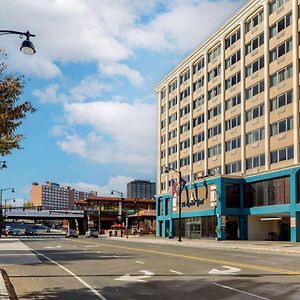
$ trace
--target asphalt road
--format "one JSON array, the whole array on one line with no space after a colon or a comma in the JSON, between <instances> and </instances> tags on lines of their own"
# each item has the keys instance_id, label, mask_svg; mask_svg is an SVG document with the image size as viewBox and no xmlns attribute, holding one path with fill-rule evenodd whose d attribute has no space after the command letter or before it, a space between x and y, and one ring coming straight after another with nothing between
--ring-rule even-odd
<instances>
[{"instance_id":1,"label":"asphalt road","mask_svg":"<svg viewBox=\"0 0 300 300\"><path fill-rule=\"evenodd\" d=\"M5 267L20 299L100 299L105 300L120 299L133 300L186 299L190 300L197 299L231 300L276 299L284 300L295 299L300 300L300 264L299 255L289 255L229 250L198 249L179 246L144 244L102 239L67 239L61 238L51 239L32 239L23 241L34 252L38 259L30 260L25 264L9 265Z\"/></svg>"}]
</instances>

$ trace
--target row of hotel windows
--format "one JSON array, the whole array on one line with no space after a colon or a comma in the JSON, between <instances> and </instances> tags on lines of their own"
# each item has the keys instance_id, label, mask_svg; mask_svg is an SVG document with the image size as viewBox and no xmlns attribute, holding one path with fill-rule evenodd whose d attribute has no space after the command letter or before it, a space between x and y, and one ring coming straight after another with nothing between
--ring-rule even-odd
<instances>
[{"instance_id":1,"label":"row of hotel windows","mask_svg":"<svg viewBox=\"0 0 300 300\"><path fill-rule=\"evenodd\" d=\"M270 152L270 162L275 163L287 160L294 159L294 149L293 145L287 147L275 150ZM246 170L266 165L265 164L265 154L263 153L246 159ZM225 164L225 173L229 174L241 171L241 160ZM208 149L208 157L216 156L221 153L221 143L215 146ZM193 163L200 161L205 159L205 155L203 150L193 154ZM180 159L180 167L186 166L190 164L190 155ZM176 169L177 167L177 161L169 162L169 167ZM216 168L214 168L215 174L219 174L220 170L220 166ZM161 174L165 173L164 172L164 167L161 167ZM240 143L240 140L236 139L234 143ZM212 174L212 172L210 169L209 173ZM233 143L231 140L231 144Z\"/></svg>"},{"instance_id":2,"label":"row of hotel windows","mask_svg":"<svg viewBox=\"0 0 300 300\"><path fill-rule=\"evenodd\" d=\"M270 75L270 87L272 87L287 79L291 77L293 69L292 64L289 65ZM264 91L264 82L263 80L245 89L245 98L246 100ZM270 55L271 59L282 56L285 51L291 51L292 47L291 38L279 46L275 48ZM252 63L245 67L245 76L247 77L252 74L264 67L264 58L263 56L258 59ZM238 83L241 79L241 72L236 73L225 80L225 90L232 87ZM221 83L208 91L208 101L215 97L221 93ZM204 100L205 96L202 95L193 101L193 108L199 107L199 106L204 104ZM189 87L180 93L180 100L184 99L190 95L190 87ZM194 84L194 90L198 89L198 88L203 86L204 82L204 76ZM177 104L177 95L169 101L169 109ZM161 113L164 113L166 110L166 105L164 104L161 108Z\"/></svg>"},{"instance_id":3,"label":"row of hotel windows","mask_svg":"<svg viewBox=\"0 0 300 300\"><path fill-rule=\"evenodd\" d=\"M290 12L285 16L277 22L270 27L270 38L274 36L279 33L292 24L292 13ZM245 54L247 55L256 49L260 46L264 44L264 33L262 33L245 45ZM235 53L225 60L225 69L230 67L240 60L240 50ZM225 49L226 49L238 40L240 39L240 30L238 30L233 34L229 38L225 40ZM214 59L219 55L220 55L221 49L220 45L208 53L208 62ZM219 65L208 73L208 81L219 75L221 70L221 65ZM204 66L204 57L194 65L193 70L193 74L201 70ZM190 71L186 70L180 77L180 84L181 84L190 78ZM290 50L292 42L290 38L288 46L287 44L286 46L288 49L283 50L284 46L285 45L281 45L280 53L284 53L277 56L277 58ZM169 93L177 88L177 82L176 80L169 84ZM270 51L271 62L276 59L274 52L275 48ZM166 96L166 88L161 93L161 100ZM254 19L259 16L258 15L254 17Z\"/></svg>"}]
</instances>

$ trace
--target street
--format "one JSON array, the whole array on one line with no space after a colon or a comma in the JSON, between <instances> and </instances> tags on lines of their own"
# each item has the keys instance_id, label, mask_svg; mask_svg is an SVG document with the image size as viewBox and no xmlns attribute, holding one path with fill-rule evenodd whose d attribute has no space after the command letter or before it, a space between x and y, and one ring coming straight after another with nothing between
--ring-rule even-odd
<instances>
[{"instance_id":1,"label":"street","mask_svg":"<svg viewBox=\"0 0 300 300\"><path fill-rule=\"evenodd\" d=\"M77 239L53 238L39 238L23 239L24 247L17 258L14 253L7 251L14 257L16 263L5 262L4 267L20 299L168 299L300 299L299 269L300 270L299 254L273 254L250 251L202 249L172 245L137 243L102 238L96 239L86 239L81 237Z\"/></svg>"}]
</instances>

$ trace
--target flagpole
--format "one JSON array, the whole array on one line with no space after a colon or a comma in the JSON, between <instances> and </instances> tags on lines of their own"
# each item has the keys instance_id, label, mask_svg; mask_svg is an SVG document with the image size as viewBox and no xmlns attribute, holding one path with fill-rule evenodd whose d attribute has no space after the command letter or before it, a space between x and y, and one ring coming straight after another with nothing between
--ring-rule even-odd
<instances>
[{"instance_id":1,"label":"flagpole","mask_svg":"<svg viewBox=\"0 0 300 300\"><path fill-rule=\"evenodd\" d=\"M179 223L178 228L179 226L178 233L178 242L182 242L181 235L181 173L180 169L178 173L179 177L179 193L178 197L179 203L179 216L178 225Z\"/></svg>"}]
</instances>

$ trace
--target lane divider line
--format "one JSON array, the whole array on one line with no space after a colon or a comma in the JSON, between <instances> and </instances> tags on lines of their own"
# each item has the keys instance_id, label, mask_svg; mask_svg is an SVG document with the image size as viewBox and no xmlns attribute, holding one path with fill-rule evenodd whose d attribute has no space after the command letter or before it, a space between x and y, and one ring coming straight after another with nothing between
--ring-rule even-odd
<instances>
[{"instance_id":1,"label":"lane divider line","mask_svg":"<svg viewBox=\"0 0 300 300\"><path fill-rule=\"evenodd\" d=\"M217 283L211 283L214 285L227 289L231 290L244 294L255 297L259 299L268 300L272 300L268 298L267 298L247 292L234 288L224 285Z\"/></svg>"},{"instance_id":2,"label":"lane divider line","mask_svg":"<svg viewBox=\"0 0 300 300\"><path fill-rule=\"evenodd\" d=\"M162 255L182 258L186 259L199 261L213 263L222 265L226 265L230 264L230 265L242 268L271 272L275 273L291 275L300 276L300 272L293 271L289 270L273 268L274 267L268 267L256 265L251 264L227 261L217 259L207 258L198 257L175 253L165 252L154 250L144 249L132 247L125 246L121 246L113 245L109 244L97 243L98 246L102 246L121 249L128 250L132 250L142 252ZM79 243L92 243L92 242L76 240L72 240L72 242Z\"/></svg>"},{"instance_id":3,"label":"lane divider line","mask_svg":"<svg viewBox=\"0 0 300 300\"><path fill-rule=\"evenodd\" d=\"M175 270L169 270L169 271L179 275L183 275L184 274Z\"/></svg>"},{"instance_id":4,"label":"lane divider line","mask_svg":"<svg viewBox=\"0 0 300 300\"><path fill-rule=\"evenodd\" d=\"M139 264L144 264L144 262L138 261L135 262Z\"/></svg>"},{"instance_id":5,"label":"lane divider line","mask_svg":"<svg viewBox=\"0 0 300 300\"><path fill-rule=\"evenodd\" d=\"M103 300L107 300L107 298L106 298L102 295L95 289L83 280L78 276L71 271L55 261L43 254L31 248L30 248L32 252L40 256L41 256L52 263L56 265L72 276L85 286L87 288L100 299Z\"/></svg>"}]
</instances>

